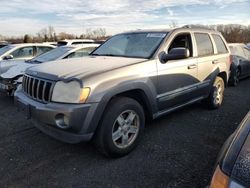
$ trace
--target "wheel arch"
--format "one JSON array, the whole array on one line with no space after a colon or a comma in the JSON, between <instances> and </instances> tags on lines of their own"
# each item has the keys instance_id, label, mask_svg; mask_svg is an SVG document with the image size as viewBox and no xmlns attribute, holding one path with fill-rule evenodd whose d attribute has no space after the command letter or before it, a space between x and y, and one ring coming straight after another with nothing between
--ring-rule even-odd
<instances>
[{"instance_id":1,"label":"wheel arch","mask_svg":"<svg viewBox=\"0 0 250 188\"><path fill-rule=\"evenodd\" d=\"M96 113L95 114L90 122L91 122L91 126L89 126L88 131L89 132L95 132L99 124L103 117L103 115L108 106L112 99L119 97L127 97L131 98L135 100L141 104L144 110L146 119L150 121L153 117L153 115L157 110L156 97L153 96L157 94L152 93L152 91L149 87L144 84L139 83L137 84L135 83L131 86L125 86L119 87L112 89L112 91L106 93L103 97L94 113Z\"/></svg>"},{"instance_id":2,"label":"wheel arch","mask_svg":"<svg viewBox=\"0 0 250 188\"><path fill-rule=\"evenodd\" d=\"M222 72L220 72L217 76L222 78L225 84L226 87L228 83L228 77L226 72L224 71Z\"/></svg>"}]
</instances>

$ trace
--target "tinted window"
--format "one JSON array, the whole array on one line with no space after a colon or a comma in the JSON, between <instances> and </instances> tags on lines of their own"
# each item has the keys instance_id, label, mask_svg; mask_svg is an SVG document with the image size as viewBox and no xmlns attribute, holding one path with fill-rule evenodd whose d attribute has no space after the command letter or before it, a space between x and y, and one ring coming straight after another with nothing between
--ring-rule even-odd
<instances>
[{"instance_id":1,"label":"tinted window","mask_svg":"<svg viewBox=\"0 0 250 188\"><path fill-rule=\"evenodd\" d=\"M94 47L88 47L90 48L86 48L80 49L72 53L65 58L74 58L87 56L96 48Z\"/></svg>"},{"instance_id":2,"label":"tinted window","mask_svg":"<svg viewBox=\"0 0 250 188\"><path fill-rule=\"evenodd\" d=\"M217 50L219 54L222 53L227 53L228 51L224 42L219 35L212 35L214 39L217 49Z\"/></svg>"},{"instance_id":3,"label":"tinted window","mask_svg":"<svg viewBox=\"0 0 250 188\"><path fill-rule=\"evenodd\" d=\"M94 42L85 42L81 41L83 42L73 42L72 45L85 44L92 44Z\"/></svg>"},{"instance_id":4,"label":"tinted window","mask_svg":"<svg viewBox=\"0 0 250 188\"><path fill-rule=\"evenodd\" d=\"M116 35L107 41L95 51L92 55L107 56L116 56L127 57L150 58L157 49L165 37L166 37L167 33L163 33L153 32L151 33L132 33Z\"/></svg>"},{"instance_id":5,"label":"tinted window","mask_svg":"<svg viewBox=\"0 0 250 188\"><path fill-rule=\"evenodd\" d=\"M196 41L198 50L198 56L205 56L214 54L213 47L211 40L208 34L198 33L196 33L195 36Z\"/></svg>"},{"instance_id":6,"label":"tinted window","mask_svg":"<svg viewBox=\"0 0 250 188\"><path fill-rule=\"evenodd\" d=\"M0 48L7 46L8 45L2 44L0 44Z\"/></svg>"},{"instance_id":7,"label":"tinted window","mask_svg":"<svg viewBox=\"0 0 250 188\"><path fill-rule=\"evenodd\" d=\"M20 48L11 53L11 54L13 57L14 58L30 57L34 56L33 55L33 47L22 47L24 48Z\"/></svg>"},{"instance_id":8,"label":"tinted window","mask_svg":"<svg viewBox=\"0 0 250 188\"><path fill-rule=\"evenodd\" d=\"M67 45L67 42L63 41L59 41L57 44L57 46L63 46Z\"/></svg>"},{"instance_id":9,"label":"tinted window","mask_svg":"<svg viewBox=\"0 0 250 188\"><path fill-rule=\"evenodd\" d=\"M49 51L53 49L50 47L37 47L37 55L40 55Z\"/></svg>"}]
</instances>

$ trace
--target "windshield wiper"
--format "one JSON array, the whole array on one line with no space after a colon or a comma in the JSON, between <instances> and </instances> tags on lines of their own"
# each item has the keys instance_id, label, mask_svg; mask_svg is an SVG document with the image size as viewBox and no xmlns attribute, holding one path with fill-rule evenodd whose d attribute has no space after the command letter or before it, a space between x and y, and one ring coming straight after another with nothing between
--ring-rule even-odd
<instances>
[{"instance_id":1,"label":"windshield wiper","mask_svg":"<svg viewBox=\"0 0 250 188\"><path fill-rule=\"evenodd\" d=\"M120 56L122 55L109 54L92 54L90 55L99 56Z\"/></svg>"}]
</instances>

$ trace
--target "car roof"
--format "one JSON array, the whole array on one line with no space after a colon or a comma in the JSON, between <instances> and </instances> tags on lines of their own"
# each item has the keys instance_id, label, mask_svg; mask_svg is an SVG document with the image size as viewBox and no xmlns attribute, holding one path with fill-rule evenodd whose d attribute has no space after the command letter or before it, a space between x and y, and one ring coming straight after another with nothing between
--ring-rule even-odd
<instances>
[{"instance_id":1,"label":"car roof","mask_svg":"<svg viewBox=\"0 0 250 188\"><path fill-rule=\"evenodd\" d=\"M62 40L57 41L59 42L94 42L94 40L90 39L66 39Z\"/></svg>"},{"instance_id":2,"label":"car roof","mask_svg":"<svg viewBox=\"0 0 250 188\"><path fill-rule=\"evenodd\" d=\"M67 47L71 46L69 47L82 48L95 47L97 47L101 45L96 43L92 43L90 44L78 44L70 45Z\"/></svg>"},{"instance_id":3,"label":"car roof","mask_svg":"<svg viewBox=\"0 0 250 188\"><path fill-rule=\"evenodd\" d=\"M247 46L243 43L228 43L229 46Z\"/></svg>"},{"instance_id":4,"label":"car roof","mask_svg":"<svg viewBox=\"0 0 250 188\"><path fill-rule=\"evenodd\" d=\"M190 31L195 32L202 32L209 33L220 34L220 32L215 30L205 28L195 27L191 27L183 26L185 27L181 27L169 29L145 29L141 30L140 28L140 30L130 31L122 33L122 34L137 33L143 33L147 32L145 33L152 32L157 32L161 33L159 32L167 33L177 31L182 31L186 32Z\"/></svg>"},{"instance_id":5,"label":"car roof","mask_svg":"<svg viewBox=\"0 0 250 188\"><path fill-rule=\"evenodd\" d=\"M32 46L40 46L51 47L55 48L55 46L47 44L39 43L21 43L19 44L9 44L9 46L19 47Z\"/></svg>"},{"instance_id":6,"label":"car roof","mask_svg":"<svg viewBox=\"0 0 250 188\"><path fill-rule=\"evenodd\" d=\"M60 46L57 48L66 48L79 49L83 48L96 47L100 46L101 45L96 43L93 43L89 44L84 44L70 45Z\"/></svg>"}]
</instances>

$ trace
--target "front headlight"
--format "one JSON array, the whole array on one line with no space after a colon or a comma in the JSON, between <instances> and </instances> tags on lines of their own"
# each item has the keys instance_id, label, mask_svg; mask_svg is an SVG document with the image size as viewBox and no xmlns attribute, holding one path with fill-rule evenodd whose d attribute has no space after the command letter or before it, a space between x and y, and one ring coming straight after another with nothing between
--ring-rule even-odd
<instances>
[{"instance_id":1,"label":"front headlight","mask_svg":"<svg viewBox=\"0 0 250 188\"><path fill-rule=\"evenodd\" d=\"M53 102L70 103L85 103L90 93L90 88L81 88L80 83L76 81L72 81L67 83L60 81L58 81L55 85L53 90L52 99Z\"/></svg>"}]
</instances>

